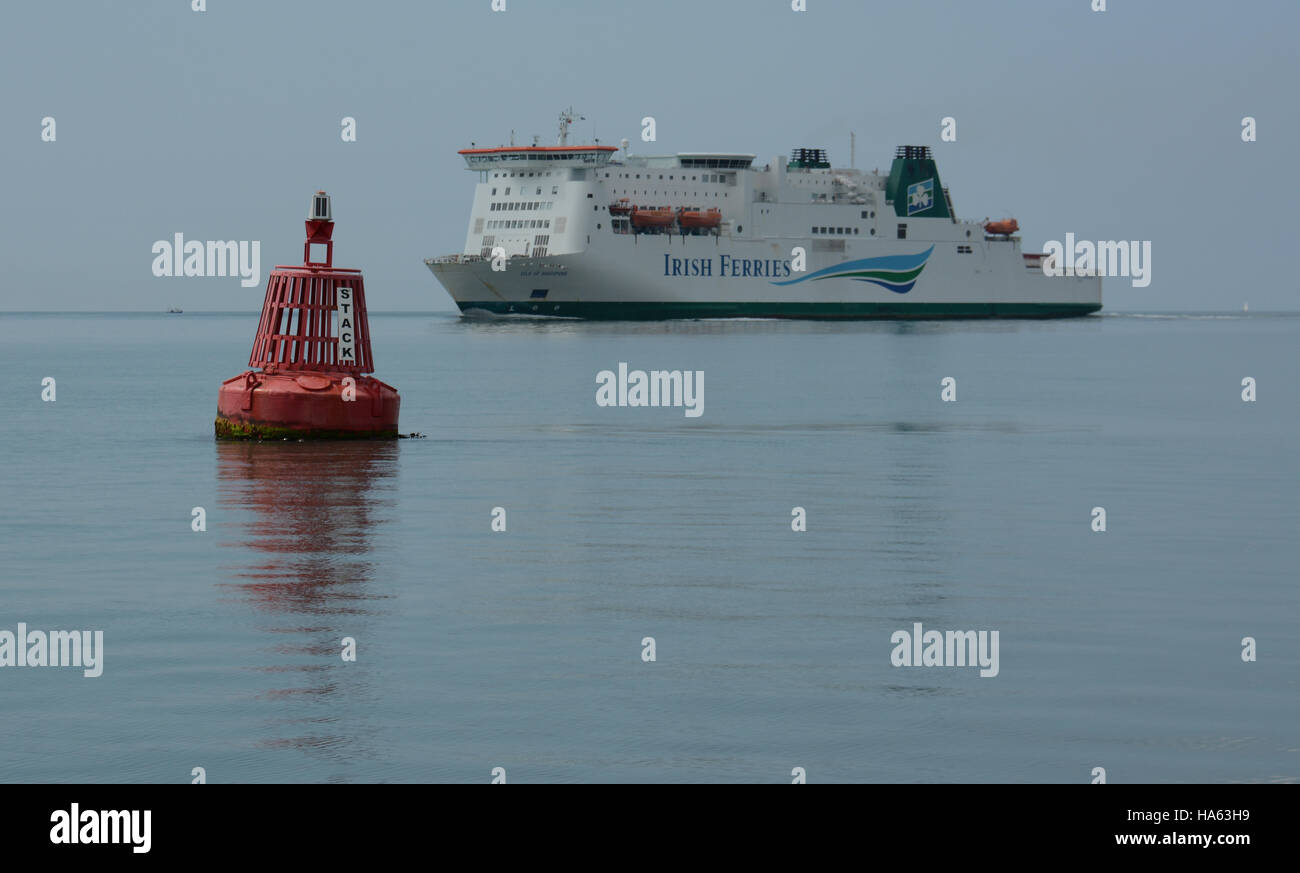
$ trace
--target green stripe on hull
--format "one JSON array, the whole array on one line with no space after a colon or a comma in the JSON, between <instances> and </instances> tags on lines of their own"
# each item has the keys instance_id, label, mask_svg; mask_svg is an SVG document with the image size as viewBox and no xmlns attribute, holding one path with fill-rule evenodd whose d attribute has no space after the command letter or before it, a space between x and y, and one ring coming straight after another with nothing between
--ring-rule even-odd
<instances>
[{"instance_id":1,"label":"green stripe on hull","mask_svg":"<svg viewBox=\"0 0 1300 873\"><path fill-rule=\"evenodd\" d=\"M869 270L844 273L837 273L825 276L815 277L814 281L829 278L864 278L868 279L875 278L897 283L904 284L918 277L924 268L924 263L914 269L907 271L875 270Z\"/></svg>"},{"instance_id":2,"label":"green stripe on hull","mask_svg":"<svg viewBox=\"0 0 1300 873\"><path fill-rule=\"evenodd\" d=\"M1084 316L1102 309L1101 303L927 303L905 302L743 302L570 302L550 300L507 302L497 300L459 303L462 312L477 310L504 315L543 316L606 320L644 320L722 318L865 319L963 319L986 318L1052 318Z\"/></svg>"}]
</instances>

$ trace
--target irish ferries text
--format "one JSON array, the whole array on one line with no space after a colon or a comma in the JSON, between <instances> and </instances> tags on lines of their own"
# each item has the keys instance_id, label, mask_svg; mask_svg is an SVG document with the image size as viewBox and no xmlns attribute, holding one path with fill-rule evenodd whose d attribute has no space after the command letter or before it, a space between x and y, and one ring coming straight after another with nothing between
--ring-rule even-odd
<instances>
[{"instance_id":1,"label":"irish ferries text","mask_svg":"<svg viewBox=\"0 0 1300 873\"><path fill-rule=\"evenodd\" d=\"M791 264L790 260L770 259L753 259L737 258L724 254L718 256L718 273L714 273L712 257L692 258L681 258L665 254L664 276L699 276L710 277L715 276L778 278L791 276Z\"/></svg>"}]
</instances>

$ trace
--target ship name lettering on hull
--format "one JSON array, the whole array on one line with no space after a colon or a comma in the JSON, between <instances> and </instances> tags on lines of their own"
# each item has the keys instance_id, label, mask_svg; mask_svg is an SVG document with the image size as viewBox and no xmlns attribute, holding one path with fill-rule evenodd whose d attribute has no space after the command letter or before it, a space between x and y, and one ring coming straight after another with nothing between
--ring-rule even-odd
<instances>
[{"instance_id":1,"label":"ship name lettering on hull","mask_svg":"<svg viewBox=\"0 0 1300 873\"><path fill-rule=\"evenodd\" d=\"M665 253L664 276L673 277L704 277L721 276L745 278L777 278L791 276L791 262L787 259L759 259L737 258L724 254L718 256L718 270L714 272L714 261L713 257L691 258L674 257Z\"/></svg>"}]
</instances>

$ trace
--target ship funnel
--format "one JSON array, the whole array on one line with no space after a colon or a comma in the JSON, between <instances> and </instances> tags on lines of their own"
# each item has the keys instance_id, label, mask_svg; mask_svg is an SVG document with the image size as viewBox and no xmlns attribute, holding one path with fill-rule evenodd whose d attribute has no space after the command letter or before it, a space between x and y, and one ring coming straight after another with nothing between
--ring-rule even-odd
<instances>
[{"instance_id":1,"label":"ship funnel","mask_svg":"<svg viewBox=\"0 0 1300 873\"><path fill-rule=\"evenodd\" d=\"M886 189L886 202L894 204L897 217L951 217L933 155L928 146L899 146L891 167Z\"/></svg>"}]
</instances>

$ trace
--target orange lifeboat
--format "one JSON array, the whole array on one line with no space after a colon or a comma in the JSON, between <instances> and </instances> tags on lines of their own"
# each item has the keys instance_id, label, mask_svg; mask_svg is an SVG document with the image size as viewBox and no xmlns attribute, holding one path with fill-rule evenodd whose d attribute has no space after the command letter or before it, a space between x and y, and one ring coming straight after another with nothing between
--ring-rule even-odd
<instances>
[{"instance_id":1,"label":"orange lifeboat","mask_svg":"<svg viewBox=\"0 0 1300 873\"><path fill-rule=\"evenodd\" d=\"M683 229L711 229L719 227L721 223L721 213L719 208L713 208L703 211L693 208L684 208L678 212L678 221Z\"/></svg>"},{"instance_id":2,"label":"orange lifeboat","mask_svg":"<svg viewBox=\"0 0 1300 873\"><path fill-rule=\"evenodd\" d=\"M672 226L676 218L671 208L665 207L649 209L633 206L630 212L630 219L633 226L640 228L667 228Z\"/></svg>"},{"instance_id":3,"label":"orange lifeboat","mask_svg":"<svg viewBox=\"0 0 1300 873\"><path fill-rule=\"evenodd\" d=\"M1006 220L994 221L986 221L983 226L986 233L993 235L1009 236L1019 230L1017 219L1011 218Z\"/></svg>"},{"instance_id":4,"label":"orange lifeboat","mask_svg":"<svg viewBox=\"0 0 1300 873\"><path fill-rule=\"evenodd\" d=\"M631 208L628 198L622 198L609 206L609 214L616 216L624 216L630 214Z\"/></svg>"}]
</instances>

